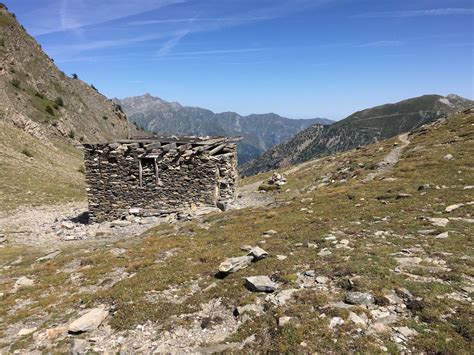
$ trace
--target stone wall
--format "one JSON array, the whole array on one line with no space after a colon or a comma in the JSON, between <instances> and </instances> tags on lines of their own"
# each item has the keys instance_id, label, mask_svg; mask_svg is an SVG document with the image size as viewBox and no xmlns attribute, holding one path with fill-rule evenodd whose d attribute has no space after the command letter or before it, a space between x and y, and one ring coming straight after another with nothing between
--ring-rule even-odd
<instances>
[{"instance_id":1,"label":"stone wall","mask_svg":"<svg viewBox=\"0 0 474 355\"><path fill-rule=\"evenodd\" d=\"M89 215L91 223L117 219L130 212L145 215L156 215L173 212L189 207L193 204L200 205L215 205L217 201L229 202L234 200L237 175L237 156L235 143L231 140L222 138L216 139L167 139L162 138L138 141L122 141L114 143L84 144L87 189L89 204Z\"/></svg>"}]
</instances>

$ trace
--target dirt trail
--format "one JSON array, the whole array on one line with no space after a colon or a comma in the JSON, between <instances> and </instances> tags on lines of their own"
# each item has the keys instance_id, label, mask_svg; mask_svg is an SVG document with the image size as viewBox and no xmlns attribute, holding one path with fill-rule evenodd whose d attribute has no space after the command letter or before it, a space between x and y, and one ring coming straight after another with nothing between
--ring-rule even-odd
<instances>
[{"instance_id":1,"label":"dirt trail","mask_svg":"<svg viewBox=\"0 0 474 355\"><path fill-rule=\"evenodd\" d=\"M398 162L404 149L410 144L408 137L408 133L405 133L398 136L398 140L402 143L391 150L378 165L376 171L368 175L362 182L368 182L374 180L378 176L382 175L388 172L393 169L393 168Z\"/></svg>"}]
</instances>

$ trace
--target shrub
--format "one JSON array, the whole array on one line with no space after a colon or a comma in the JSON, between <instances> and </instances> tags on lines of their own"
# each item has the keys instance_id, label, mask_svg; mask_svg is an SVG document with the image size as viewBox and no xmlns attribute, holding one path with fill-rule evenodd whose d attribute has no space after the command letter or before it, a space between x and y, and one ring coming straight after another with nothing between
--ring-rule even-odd
<instances>
[{"instance_id":1,"label":"shrub","mask_svg":"<svg viewBox=\"0 0 474 355\"><path fill-rule=\"evenodd\" d=\"M82 135L79 139L80 142L83 142L85 139L84 135L83 137Z\"/></svg>"},{"instance_id":2,"label":"shrub","mask_svg":"<svg viewBox=\"0 0 474 355\"><path fill-rule=\"evenodd\" d=\"M85 174L85 170L84 166L81 165L77 170L79 172L83 174Z\"/></svg>"},{"instance_id":3,"label":"shrub","mask_svg":"<svg viewBox=\"0 0 474 355\"><path fill-rule=\"evenodd\" d=\"M54 116L54 112L53 108L49 105L48 104L45 108L45 111L49 114Z\"/></svg>"},{"instance_id":4,"label":"shrub","mask_svg":"<svg viewBox=\"0 0 474 355\"><path fill-rule=\"evenodd\" d=\"M64 102L62 98L61 97L57 97L55 100L55 104L58 106L64 107L62 106L64 106Z\"/></svg>"},{"instance_id":5,"label":"shrub","mask_svg":"<svg viewBox=\"0 0 474 355\"><path fill-rule=\"evenodd\" d=\"M108 117L104 115L103 118L104 120L108 120Z\"/></svg>"},{"instance_id":6,"label":"shrub","mask_svg":"<svg viewBox=\"0 0 474 355\"><path fill-rule=\"evenodd\" d=\"M69 138L74 139L75 135L75 134L74 130L70 130L70 131L68 135Z\"/></svg>"},{"instance_id":7,"label":"shrub","mask_svg":"<svg viewBox=\"0 0 474 355\"><path fill-rule=\"evenodd\" d=\"M19 88L20 88L20 81L17 79L12 79L10 82L14 87Z\"/></svg>"},{"instance_id":8,"label":"shrub","mask_svg":"<svg viewBox=\"0 0 474 355\"><path fill-rule=\"evenodd\" d=\"M75 73L73 73L72 76L73 79L78 79L78 75Z\"/></svg>"},{"instance_id":9,"label":"shrub","mask_svg":"<svg viewBox=\"0 0 474 355\"><path fill-rule=\"evenodd\" d=\"M33 153L30 149L29 150L26 146L22 151L21 153L28 157L33 157Z\"/></svg>"},{"instance_id":10,"label":"shrub","mask_svg":"<svg viewBox=\"0 0 474 355\"><path fill-rule=\"evenodd\" d=\"M98 89L92 84L91 83L91 88L96 91L98 92Z\"/></svg>"},{"instance_id":11,"label":"shrub","mask_svg":"<svg viewBox=\"0 0 474 355\"><path fill-rule=\"evenodd\" d=\"M44 94L40 93L41 92L37 92L36 91L35 96L40 98L43 99L45 98Z\"/></svg>"}]
</instances>

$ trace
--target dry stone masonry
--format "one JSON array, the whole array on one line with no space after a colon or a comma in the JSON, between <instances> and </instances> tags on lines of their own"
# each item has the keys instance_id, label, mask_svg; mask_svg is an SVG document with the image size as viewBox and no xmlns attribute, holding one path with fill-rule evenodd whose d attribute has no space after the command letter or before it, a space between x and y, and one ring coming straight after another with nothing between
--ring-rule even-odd
<instances>
[{"instance_id":1,"label":"dry stone masonry","mask_svg":"<svg viewBox=\"0 0 474 355\"><path fill-rule=\"evenodd\" d=\"M164 214L178 211L196 205L212 206L233 201L235 197L235 189L238 176L236 144L238 138L155 137L141 140L126 140L110 143L84 144L86 175L90 222L110 221L131 214L147 216Z\"/></svg>"}]
</instances>

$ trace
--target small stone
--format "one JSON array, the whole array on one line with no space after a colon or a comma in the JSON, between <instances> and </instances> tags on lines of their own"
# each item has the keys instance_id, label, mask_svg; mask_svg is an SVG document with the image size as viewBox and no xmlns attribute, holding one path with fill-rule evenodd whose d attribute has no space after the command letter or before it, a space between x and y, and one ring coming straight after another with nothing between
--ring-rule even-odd
<instances>
[{"instance_id":1,"label":"small stone","mask_svg":"<svg viewBox=\"0 0 474 355\"><path fill-rule=\"evenodd\" d=\"M395 327L395 330L400 334L406 338L412 337L417 335L419 333L415 330L404 326L401 327Z\"/></svg>"},{"instance_id":2,"label":"small stone","mask_svg":"<svg viewBox=\"0 0 474 355\"><path fill-rule=\"evenodd\" d=\"M444 156L443 159L448 161L453 159L453 155L452 154L448 154Z\"/></svg>"},{"instance_id":3,"label":"small stone","mask_svg":"<svg viewBox=\"0 0 474 355\"><path fill-rule=\"evenodd\" d=\"M263 305L252 304L248 304L246 305L237 307L234 311L234 315L237 316L241 316L247 313L251 313L252 312L257 314L261 314L264 312L264 308Z\"/></svg>"},{"instance_id":4,"label":"small stone","mask_svg":"<svg viewBox=\"0 0 474 355\"><path fill-rule=\"evenodd\" d=\"M7 240L5 235L1 234L0 235L0 244L2 244L6 243Z\"/></svg>"},{"instance_id":5,"label":"small stone","mask_svg":"<svg viewBox=\"0 0 474 355\"><path fill-rule=\"evenodd\" d=\"M68 330L71 333L76 333L85 332L96 329L103 321L108 316L109 312L103 306L92 309L88 312L82 316L75 320L69 325Z\"/></svg>"},{"instance_id":6,"label":"small stone","mask_svg":"<svg viewBox=\"0 0 474 355\"><path fill-rule=\"evenodd\" d=\"M223 201L217 201L216 204L217 208L218 208L222 211L226 211L228 209L228 205L227 202Z\"/></svg>"},{"instance_id":7,"label":"small stone","mask_svg":"<svg viewBox=\"0 0 474 355\"><path fill-rule=\"evenodd\" d=\"M329 235L324 238L324 239L328 241L335 240L336 240L336 237L332 235Z\"/></svg>"},{"instance_id":8,"label":"small stone","mask_svg":"<svg viewBox=\"0 0 474 355\"><path fill-rule=\"evenodd\" d=\"M23 328L19 331L17 335L19 336L23 336L28 335L36 331L38 329L35 327L31 328Z\"/></svg>"},{"instance_id":9,"label":"small stone","mask_svg":"<svg viewBox=\"0 0 474 355\"><path fill-rule=\"evenodd\" d=\"M61 223L61 227L64 229L68 229L69 230L74 229L75 225L73 222L69 221L64 221Z\"/></svg>"},{"instance_id":10,"label":"small stone","mask_svg":"<svg viewBox=\"0 0 474 355\"><path fill-rule=\"evenodd\" d=\"M309 249L317 249L318 247L319 246L315 243L309 243L308 241L307 246Z\"/></svg>"},{"instance_id":11,"label":"small stone","mask_svg":"<svg viewBox=\"0 0 474 355\"><path fill-rule=\"evenodd\" d=\"M285 316L278 318L278 324L281 328L282 327L287 324L290 323L293 318L294 317Z\"/></svg>"},{"instance_id":12,"label":"small stone","mask_svg":"<svg viewBox=\"0 0 474 355\"><path fill-rule=\"evenodd\" d=\"M266 231L262 234L269 235L273 235L277 234L277 231L273 230L268 230Z\"/></svg>"},{"instance_id":13,"label":"small stone","mask_svg":"<svg viewBox=\"0 0 474 355\"><path fill-rule=\"evenodd\" d=\"M19 288L23 287L27 287L35 285L34 284L34 280L28 278L24 276L23 276L19 278L18 278L14 285L12 292L16 292Z\"/></svg>"},{"instance_id":14,"label":"small stone","mask_svg":"<svg viewBox=\"0 0 474 355\"><path fill-rule=\"evenodd\" d=\"M363 316L365 316L365 319L353 312L350 312L349 315L349 320L350 320L355 324L365 326L367 325L367 315L366 317L364 313Z\"/></svg>"},{"instance_id":15,"label":"small stone","mask_svg":"<svg viewBox=\"0 0 474 355\"><path fill-rule=\"evenodd\" d=\"M400 193L397 195L397 199L401 199L408 198L412 197L412 195L407 193Z\"/></svg>"},{"instance_id":16,"label":"small stone","mask_svg":"<svg viewBox=\"0 0 474 355\"><path fill-rule=\"evenodd\" d=\"M332 252L326 248L322 250L318 253L318 256L327 256L332 254Z\"/></svg>"},{"instance_id":17,"label":"small stone","mask_svg":"<svg viewBox=\"0 0 474 355\"><path fill-rule=\"evenodd\" d=\"M277 306L282 306L286 304L292 298L294 293L298 291L297 289L286 289L276 293L266 296L265 300L270 302Z\"/></svg>"},{"instance_id":18,"label":"small stone","mask_svg":"<svg viewBox=\"0 0 474 355\"><path fill-rule=\"evenodd\" d=\"M69 353L69 354L74 355L81 355L85 354L86 350L89 345L89 343L87 340L81 339L73 339L72 343L71 344L71 349Z\"/></svg>"},{"instance_id":19,"label":"small stone","mask_svg":"<svg viewBox=\"0 0 474 355\"><path fill-rule=\"evenodd\" d=\"M131 221L123 220L116 220L111 222L111 226L118 227L126 227L131 225L132 223Z\"/></svg>"},{"instance_id":20,"label":"small stone","mask_svg":"<svg viewBox=\"0 0 474 355\"><path fill-rule=\"evenodd\" d=\"M349 244L349 240L345 239L344 239L339 242L339 243L346 246Z\"/></svg>"},{"instance_id":21,"label":"small stone","mask_svg":"<svg viewBox=\"0 0 474 355\"><path fill-rule=\"evenodd\" d=\"M456 204L448 206L445 208L445 212L447 212L448 213L453 211L465 205L462 203L458 203L460 204Z\"/></svg>"},{"instance_id":22,"label":"small stone","mask_svg":"<svg viewBox=\"0 0 474 355\"><path fill-rule=\"evenodd\" d=\"M315 271L313 270L308 270L304 272L304 275L310 277L315 277L316 275Z\"/></svg>"},{"instance_id":23,"label":"small stone","mask_svg":"<svg viewBox=\"0 0 474 355\"><path fill-rule=\"evenodd\" d=\"M40 262L51 260L53 259L60 254L61 254L61 251L57 250L59 251L54 251L44 256L39 258L35 261Z\"/></svg>"},{"instance_id":24,"label":"small stone","mask_svg":"<svg viewBox=\"0 0 474 355\"><path fill-rule=\"evenodd\" d=\"M249 251L248 255L253 257L253 260L256 261L260 260L268 256L268 253L260 247L256 246Z\"/></svg>"},{"instance_id":25,"label":"small stone","mask_svg":"<svg viewBox=\"0 0 474 355\"><path fill-rule=\"evenodd\" d=\"M282 261L288 258L286 257L288 256L282 255L276 255L277 259L277 260Z\"/></svg>"},{"instance_id":26,"label":"small stone","mask_svg":"<svg viewBox=\"0 0 474 355\"><path fill-rule=\"evenodd\" d=\"M225 261L220 264L218 270L223 273L232 273L245 268L249 265L250 265L253 259L253 256L242 256L240 257L235 257L226 259Z\"/></svg>"},{"instance_id":27,"label":"small stone","mask_svg":"<svg viewBox=\"0 0 474 355\"><path fill-rule=\"evenodd\" d=\"M428 220L432 225L440 227L446 227L449 222L449 219L445 218L428 218Z\"/></svg>"},{"instance_id":28,"label":"small stone","mask_svg":"<svg viewBox=\"0 0 474 355\"><path fill-rule=\"evenodd\" d=\"M437 239L445 239L449 237L449 232L444 232L439 234L434 238Z\"/></svg>"},{"instance_id":29,"label":"small stone","mask_svg":"<svg viewBox=\"0 0 474 355\"><path fill-rule=\"evenodd\" d=\"M333 317L330 322L329 326L331 327L329 328L335 328L337 326L342 325L344 324L344 320L340 317Z\"/></svg>"},{"instance_id":30,"label":"small stone","mask_svg":"<svg viewBox=\"0 0 474 355\"><path fill-rule=\"evenodd\" d=\"M345 298L345 302L354 305L366 305L373 304L374 302L374 297L371 295L367 293L357 292L348 292Z\"/></svg>"},{"instance_id":31,"label":"small stone","mask_svg":"<svg viewBox=\"0 0 474 355\"><path fill-rule=\"evenodd\" d=\"M245 285L250 291L257 292L273 292L276 290L277 286L268 276L251 276L253 277L249 277L245 278L246 282Z\"/></svg>"},{"instance_id":32,"label":"small stone","mask_svg":"<svg viewBox=\"0 0 474 355\"><path fill-rule=\"evenodd\" d=\"M329 280L329 278L325 276L320 276L316 277L315 281L319 284L326 284Z\"/></svg>"}]
</instances>

